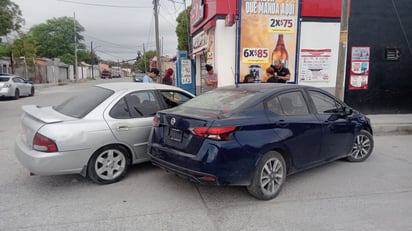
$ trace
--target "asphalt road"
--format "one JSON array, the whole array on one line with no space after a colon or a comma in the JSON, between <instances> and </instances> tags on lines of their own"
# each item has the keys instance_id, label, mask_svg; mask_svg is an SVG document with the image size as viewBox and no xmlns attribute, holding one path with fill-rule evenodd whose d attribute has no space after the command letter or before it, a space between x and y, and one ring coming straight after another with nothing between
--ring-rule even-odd
<instances>
[{"instance_id":1,"label":"asphalt road","mask_svg":"<svg viewBox=\"0 0 412 231\"><path fill-rule=\"evenodd\" d=\"M250 196L244 187L214 187L198 185L179 178L147 163L133 166L127 177L120 182L109 185L96 185L79 175L51 176L29 176L28 171L21 166L14 155L14 140L18 131L21 106L27 104L52 105L62 101L69 96L89 85L104 81L118 81L118 79L100 80L37 89L36 96L23 98L16 101L0 99L0 230L222 230L328 230L360 230L365 231L412 230L412 179L412 136L383 136L375 137L375 149L371 157L364 163L353 163L339 161L289 177L280 195L272 201L259 201Z\"/></svg>"}]
</instances>

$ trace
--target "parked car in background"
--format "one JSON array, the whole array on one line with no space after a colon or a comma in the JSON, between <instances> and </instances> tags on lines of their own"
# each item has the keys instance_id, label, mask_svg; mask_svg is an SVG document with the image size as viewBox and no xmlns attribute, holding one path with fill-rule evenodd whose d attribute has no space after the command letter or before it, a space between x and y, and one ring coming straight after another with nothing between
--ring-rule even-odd
<instances>
[{"instance_id":1,"label":"parked car in background","mask_svg":"<svg viewBox=\"0 0 412 231\"><path fill-rule=\"evenodd\" d=\"M143 78L145 74L146 73L135 73L132 77L133 81L136 82L143 82Z\"/></svg>"},{"instance_id":2,"label":"parked car in background","mask_svg":"<svg viewBox=\"0 0 412 231\"><path fill-rule=\"evenodd\" d=\"M33 96L35 93L35 88L31 81L25 79L19 76L8 74L4 74L3 72L0 76L0 97L11 97L15 99L19 99L21 95L22 96Z\"/></svg>"},{"instance_id":3,"label":"parked car in background","mask_svg":"<svg viewBox=\"0 0 412 231\"><path fill-rule=\"evenodd\" d=\"M122 77L120 73L114 73L113 75L112 73L112 78L121 78Z\"/></svg>"},{"instance_id":4,"label":"parked car in background","mask_svg":"<svg viewBox=\"0 0 412 231\"><path fill-rule=\"evenodd\" d=\"M195 182L217 185L235 185L246 186L251 195L262 200L272 199L279 194L287 176L329 162L343 158L352 162L360 162L366 160L372 152L374 144L370 120L359 112L354 110L332 95L318 88L286 84L261 83L263 84L244 84L237 86L222 87L201 95L178 107L158 112L153 121L154 126L149 138L148 153L153 163L158 166Z\"/></svg>"},{"instance_id":5,"label":"parked car in background","mask_svg":"<svg viewBox=\"0 0 412 231\"><path fill-rule=\"evenodd\" d=\"M107 70L103 70L101 73L101 78L104 79L111 79L112 77L112 76L111 72Z\"/></svg>"},{"instance_id":6,"label":"parked car in background","mask_svg":"<svg viewBox=\"0 0 412 231\"><path fill-rule=\"evenodd\" d=\"M74 174L78 173L100 184L108 184L118 181L125 176L130 165L148 161L147 150L147 141L152 125L153 117L158 110L174 107L183 103L194 97L191 93L176 87L159 84L132 84L125 82L118 83L105 83L86 89L58 105L43 107L32 105L22 106L23 114L21 118L21 130L16 139L15 146L15 153L21 164L34 174L41 175Z\"/></svg>"}]
</instances>

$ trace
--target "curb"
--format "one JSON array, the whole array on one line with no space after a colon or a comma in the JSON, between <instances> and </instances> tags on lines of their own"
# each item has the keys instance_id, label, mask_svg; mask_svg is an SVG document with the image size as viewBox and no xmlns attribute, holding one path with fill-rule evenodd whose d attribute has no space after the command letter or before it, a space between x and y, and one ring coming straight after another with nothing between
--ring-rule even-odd
<instances>
[{"instance_id":1,"label":"curb","mask_svg":"<svg viewBox=\"0 0 412 231\"><path fill-rule=\"evenodd\" d=\"M375 136L398 135L412 135L412 124L382 124L376 125L372 124L372 125L373 132Z\"/></svg>"}]
</instances>

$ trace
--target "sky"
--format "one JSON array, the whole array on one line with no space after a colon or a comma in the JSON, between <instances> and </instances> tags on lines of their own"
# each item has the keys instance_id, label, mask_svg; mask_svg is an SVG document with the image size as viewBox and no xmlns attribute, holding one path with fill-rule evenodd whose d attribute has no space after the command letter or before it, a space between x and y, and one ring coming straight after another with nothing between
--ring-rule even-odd
<instances>
[{"instance_id":1,"label":"sky","mask_svg":"<svg viewBox=\"0 0 412 231\"><path fill-rule=\"evenodd\" d=\"M57 18L65 16L72 17L75 15L76 20L86 29L82 34L86 40L82 41L90 51L91 43L93 43L93 49L100 58L104 60L120 61L132 59L136 58L138 50L143 52L143 46L145 51L152 50L156 50L155 35L155 25L153 5L153 0L11 0L20 7L25 23L22 28L22 31L27 32L32 26L44 23L49 19ZM177 42L177 38L175 30L177 25L176 18L185 8L184 1L188 7L191 0L159 0L159 37L162 55L174 56L176 54Z\"/></svg>"}]
</instances>

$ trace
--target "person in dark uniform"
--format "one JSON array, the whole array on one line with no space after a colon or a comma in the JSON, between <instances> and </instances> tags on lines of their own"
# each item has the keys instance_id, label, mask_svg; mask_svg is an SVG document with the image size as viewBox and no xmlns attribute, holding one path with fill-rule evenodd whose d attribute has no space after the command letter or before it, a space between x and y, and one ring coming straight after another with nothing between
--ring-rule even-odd
<instances>
[{"instance_id":1,"label":"person in dark uniform","mask_svg":"<svg viewBox=\"0 0 412 231\"><path fill-rule=\"evenodd\" d=\"M277 80L278 83L286 83L286 81L290 80L290 72L288 68L284 67L280 61L281 60L275 60L274 65L271 65L275 72L275 76Z\"/></svg>"}]
</instances>

